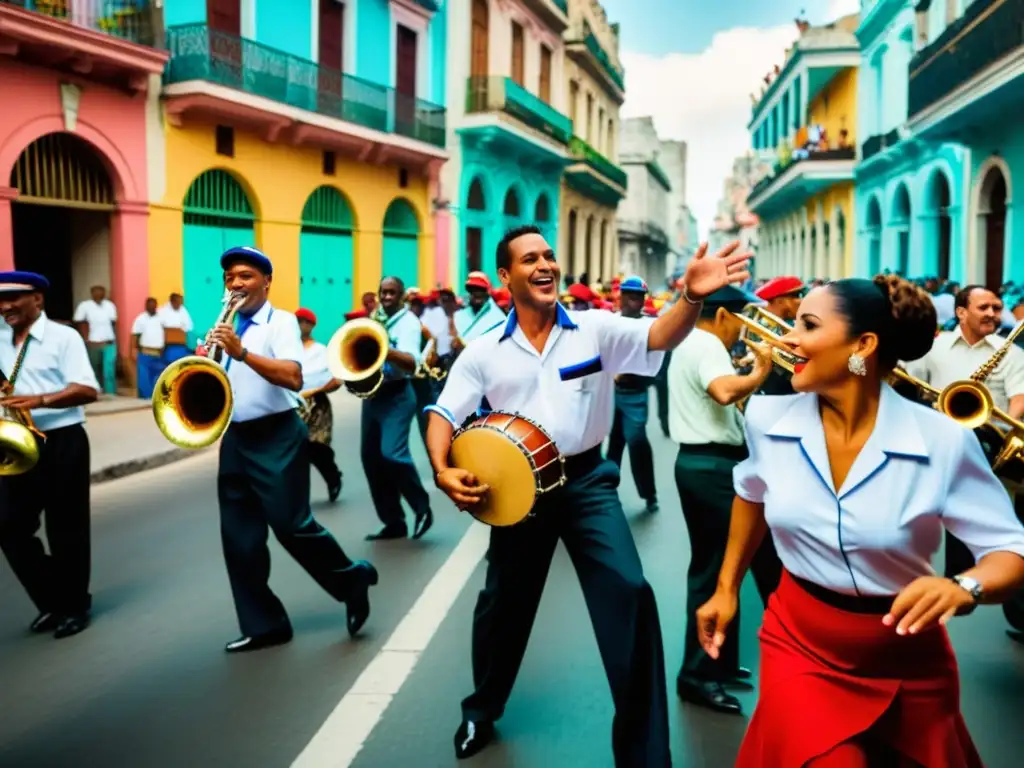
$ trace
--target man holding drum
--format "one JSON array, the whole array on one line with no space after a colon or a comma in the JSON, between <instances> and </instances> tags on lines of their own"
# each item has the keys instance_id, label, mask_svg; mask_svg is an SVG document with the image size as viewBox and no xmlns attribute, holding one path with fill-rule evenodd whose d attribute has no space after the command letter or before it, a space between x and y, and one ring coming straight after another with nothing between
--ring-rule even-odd
<instances>
[{"instance_id":1,"label":"man holding drum","mask_svg":"<svg viewBox=\"0 0 1024 768\"><path fill-rule=\"evenodd\" d=\"M493 507L499 498L532 493L532 488L501 486L501 466L481 467L492 480L490 487L469 471L449 464L453 432L486 398L497 413L518 414L551 439L563 461L564 484L538 496L532 516L519 524L492 528L486 584L478 599L473 626L473 671L476 690L462 702L463 720L454 737L457 758L474 756L494 738L494 723L502 714L524 654L556 543L562 538L577 570L592 619L616 708L612 745L617 766L663 767L671 765L663 652L655 597L643 574L641 563L616 491L619 480L617 467L601 457L601 446L610 431L615 374L655 375L660 367L664 351L677 346L694 327L703 298L726 285L746 280L749 254L737 252L738 242L709 257L704 245L688 266L682 298L673 309L655 321L624 318L605 312L570 313L558 304L560 271L553 252L537 227L527 226L510 231L498 245L496 263L501 282L510 292L514 306L506 322L475 340L456 361L429 419L428 447L438 486L462 509Z\"/></svg>"}]
</instances>

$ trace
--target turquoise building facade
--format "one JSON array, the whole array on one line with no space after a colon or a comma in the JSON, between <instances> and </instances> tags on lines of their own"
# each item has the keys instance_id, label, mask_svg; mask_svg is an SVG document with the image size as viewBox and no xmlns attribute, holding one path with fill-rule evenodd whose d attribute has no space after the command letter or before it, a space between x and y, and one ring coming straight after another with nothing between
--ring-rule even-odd
<instances>
[{"instance_id":1,"label":"turquoise building facade","mask_svg":"<svg viewBox=\"0 0 1024 768\"><path fill-rule=\"evenodd\" d=\"M857 35L862 54L858 90L858 117L859 157L854 170L857 243L854 274L869 277L887 269L911 277L935 276L963 282L969 278L967 257L970 230L967 225L969 153L952 135L916 132L907 126L912 87L908 73L922 42L922 25L929 17L919 0L864 0ZM931 6L946 8L946 2L931 2Z\"/></svg>"}]
</instances>

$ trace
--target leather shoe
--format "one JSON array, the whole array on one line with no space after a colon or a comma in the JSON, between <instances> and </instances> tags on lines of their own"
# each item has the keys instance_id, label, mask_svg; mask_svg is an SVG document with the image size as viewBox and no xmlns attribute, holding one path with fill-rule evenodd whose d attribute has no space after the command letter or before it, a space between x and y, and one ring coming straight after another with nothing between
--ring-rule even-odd
<instances>
[{"instance_id":1,"label":"leather shoe","mask_svg":"<svg viewBox=\"0 0 1024 768\"><path fill-rule=\"evenodd\" d=\"M416 516L414 527L413 539L419 539L432 527L433 521L433 516L431 508L427 508L425 512Z\"/></svg>"},{"instance_id":2,"label":"leather shoe","mask_svg":"<svg viewBox=\"0 0 1024 768\"><path fill-rule=\"evenodd\" d=\"M655 513L659 511L659 504L657 498L651 498L647 500L646 499L645 512L650 513Z\"/></svg>"},{"instance_id":3,"label":"leather shoe","mask_svg":"<svg viewBox=\"0 0 1024 768\"><path fill-rule=\"evenodd\" d=\"M367 541L403 539L408 537L408 531L407 526L403 524L404 525L385 526L377 532L366 536Z\"/></svg>"},{"instance_id":4,"label":"leather shoe","mask_svg":"<svg viewBox=\"0 0 1024 768\"><path fill-rule=\"evenodd\" d=\"M285 629L254 636L243 636L225 646L226 653L238 653L255 651L271 647L285 644L291 641L293 634L292 629Z\"/></svg>"},{"instance_id":5,"label":"leather shoe","mask_svg":"<svg viewBox=\"0 0 1024 768\"><path fill-rule=\"evenodd\" d=\"M738 699L723 688L722 684L716 681L701 681L677 680L677 695L684 701L708 708L718 712L730 714L742 714L742 708Z\"/></svg>"},{"instance_id":6,"label":"leather shoe","mask_svg":"<svg viewBox=\"0 0 1024 768\"><path fill-rule=\"evenodd\" d=\"M752 679L753 675L749 668L739 667L727 674L723 684L728 687L735 687L747 689L751 689L754 687Z\"/></svg>"},{"instance_id":7,"label":"leather shoe","mask_svg":"<svg viewBox=\"0 0 1024 768\"><path fill-rule=\"evenodd\" d=\"M729 676L734 679L739 680L751 680L753 676L752 670L741 666L735 669Z\"/></svg>"},{"instance_id":8,"label":"leather shoe","mask_svg":"<svg viewBox=\"0 0 1024 768\"><path fill-rule=\"evenodd\" d=\"M454 739L455 754L457 759L467 759L480 752L494 740L495 734L494 724L489 721L476 721L464 720L460 725L455 734Z\"/></svg>"},{"instance_id":9,"label":"leather shoe","mask_svg":"<svg viewBox=\"0 0 1024 768\"><path fill-rule=\"evenodd\" d=\"M64 639L78 634L85 630L90 625L90 617L87 612L67 615L60 618L54 631L54 639Z\"/></svg>"},{"instance_id":10,"label":"leather shoe","mask_svg":"<svg viewBox=\"0 0 1024 768\"><path fill-rule=\"evenodd\" d=\"M333 503L338 499L342 490L343 482L342 476L339 470L338 474L328 486L329 501Z\"/></svg>"},{"instance_id":11,"label":"leather shoe","mask_svg":"<svg viewBox=\"0 0 1024 768\"><path fill-rule=\"evenodd\" d=\"M48 612L41 612L29 627L30 632L38 634L51 632L55 630L60 622L60 617L54 613Z\"/></svg>"},{"instance_id":12,"label":"leather shoe","mask_svg":"<svg viewBox=\"0 0 1024 768\"><path fill-rule=\"evenodd\" d=\"M366 561L357 561L345 571L352 573L353 584L350 588L350 594L346 600L347 612L347 628L351 637L355 637L367 620L370 614L370 605L368 595L369 587L377 584L379 580L378 572L373 565Z\"/></svg>"}]
</instances>

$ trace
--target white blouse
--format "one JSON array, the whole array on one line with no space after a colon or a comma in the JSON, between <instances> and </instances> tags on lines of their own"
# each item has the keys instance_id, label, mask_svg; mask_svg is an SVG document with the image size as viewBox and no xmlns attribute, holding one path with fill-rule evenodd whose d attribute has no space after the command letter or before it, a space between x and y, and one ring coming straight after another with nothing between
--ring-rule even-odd
<instances>
[{"instance_id":1,"label":"white blouse","mask_svg":"<svg viewBox=\"0 0 1024 768\"><path fill-rule=\"evenodd\" d=\"M837 592L870 596L893 596L915 578L935 574L930 561L940 546L944 527L963 541L977 558L995 551L1010 551L1024 557L1024 528L1016 517L1008 492L994 475L975 435L936 410L909 401L884 384L875 427L838 492L834 488L816 394L752 397L745 412L745 430L750 456L734 469L735 493L749 502L762 504L783 566L794 575Z\"/></svg>"}]
</instances>

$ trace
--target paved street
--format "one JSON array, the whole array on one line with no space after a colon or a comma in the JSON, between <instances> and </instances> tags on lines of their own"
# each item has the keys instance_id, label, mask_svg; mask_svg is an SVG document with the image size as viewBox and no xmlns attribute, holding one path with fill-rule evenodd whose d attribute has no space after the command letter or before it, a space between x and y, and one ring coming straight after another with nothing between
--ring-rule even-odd
<instances>
[{"instance_id":1,"label":"paved street","mask_svg":"<svg viewBox=\"0 0 1024 768\"><path fill-rule=\"evenodd\" d=\"M227 657L220 648L237 634L220 548L215 493L215 455L211 453L94 487L95 624L86 634L58 643L23 631L34 611L3 564L0 582L0 766L123 768L289 767L311 740L349 737L366 723L333 720L327 734L315 735L376 656L467 532L467 521L435 495L437 522L425 541L369 544L361 538L376 527L357 453L357 405L343 399L335 435L345 474L345 489L338 505L327 505L325 487L315 478L316 512L353 557L372 558L382 575L364 638L351 643L344 629L344 613L274 544L273 584L290 611L297 638L288 646L242 657ZM541 768L575 764L592 768L610 766L610 698L579 588L566 556L557 556L529 651L500 731L501 741L469 764L491 768ZM471 574L445 616L420 616L409 630L430 640L407 677L378 684L398 691L352 764L358 768L430 768L455 765L450 739L459 718L459 701L469 688L469 624L484 567L462 557ZM1008 641L999 610L987 609L954 624L954 635L962 670L964 706L969 723L989 768L1014 768L1024 747L1019 719L1024 701L1024 648ZM663 511L645 517L629 477L623 484L623 496L661 612L670 677L681 657L687 542L671 476L674 447L653 428ZM725 768L734 753L746 721L676 704L672 696L675 766ZM744 597L750 621L743 629L744 663L756 668L756 594L749 588ZM305 765L349 765L340 751L310 749ZM426 602L442 614L448 606L440 592ZM441 576L430 587L442 590L462 582ZM427 476L426 461L417 435L414 448ZM749 712L756 697L742 695Z\"/></svg>"}]
</instances>

